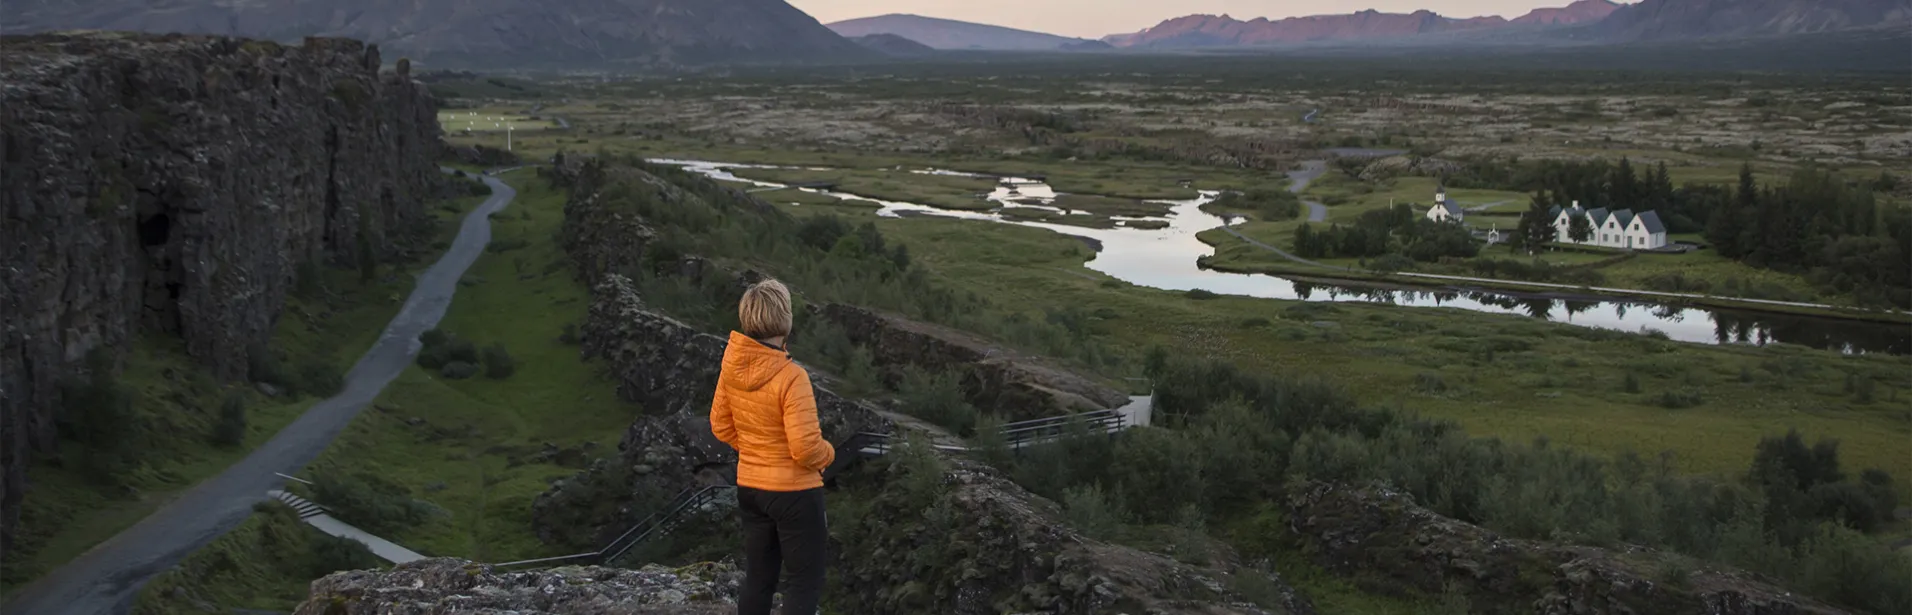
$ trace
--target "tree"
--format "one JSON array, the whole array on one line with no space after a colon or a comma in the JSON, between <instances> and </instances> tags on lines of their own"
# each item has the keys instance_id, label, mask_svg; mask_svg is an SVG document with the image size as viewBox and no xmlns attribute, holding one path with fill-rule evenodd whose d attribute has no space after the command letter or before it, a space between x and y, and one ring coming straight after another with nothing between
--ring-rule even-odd
<instances>
[{"instance_id":1,"label":"tree","mask_svg":"<svg viewBox=\"0 0 1912 615\"><path fill-rule=\"evenodd\" d=\"M1611 199L1615 207L1622 207L1626 208L1635 207L1641 199L1641 193L1638 181L1627 158L1623 157L1613 170L1610 182L1610 191Z\"/></svg>"},{"instance_id":2,"label":"tree","mask_svg":"<svg viewBox=\"0 0 1912 615\"><path fill-rule=\"evenodd\" d=\"M237 446L243 442L247 429L247 414L243 396L236 393L227 396L222 404L219 421L215 428L213 439L216 444L228 447Z\"/></svg>"},{"instance_id":3,"label":"tree","mask_svg":"<svg viewBox=\"0 0 1912 615\"><path fill-rule=\"evenodd\" d=\"M1570 216L1570 220L1568 230L1568 235L1571 240L1578 243L1585 243L1592 237L1593 231L1589 217L1583 214Z\"/></svg>"},{"instance_id":4,"label":"tree","mask_svg":"<svg viewBox=\"0 0 1912 615\"><path fill-rule=\"evenodd\" d=\"M1526 249L1529 254L1535 254L1556 237L1556 232L1552 224L1552 215L1551 208L1544 197L1536 194L1528 210L1522 214L1516 232L1515 239L1520 247Z\"/></svg>"},{"instance_id":5,"label":"tree","mask_svg":"<svg viewBox=\"0 0 1912 615\"><path fill-rule=\"evenodd\" d=\"M1310 225L1305 222L1295 230L1294 245L1294 250L1298 255L1309 258L1319 258L1325 256L1318 249L1316 236Z\"/></svg>"}]
</instances>

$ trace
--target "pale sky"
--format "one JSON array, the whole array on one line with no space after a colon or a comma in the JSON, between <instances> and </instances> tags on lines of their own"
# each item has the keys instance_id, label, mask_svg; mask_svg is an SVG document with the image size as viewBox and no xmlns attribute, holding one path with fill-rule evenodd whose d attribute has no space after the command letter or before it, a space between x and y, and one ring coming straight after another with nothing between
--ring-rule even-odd
<instances>
[{"instance_id":1,"label":"pale sky","mask_svg":"<svg viewBox=\"0 0 1912 615\"><path fill-rule=\"evenodd\" d=\"M1571 0L1102 0L786 0L824 23L891 13L905 13L983 23L1077 37L1098 38L1104 35L1137 31L1173 17L1197 13L1228 14L1240 20L1351 12L1368 9L1405 14L1423 8L1450 17L1500 15L1512 19L1534 8L1566 6Z\"/></svg>"}]
</instances>

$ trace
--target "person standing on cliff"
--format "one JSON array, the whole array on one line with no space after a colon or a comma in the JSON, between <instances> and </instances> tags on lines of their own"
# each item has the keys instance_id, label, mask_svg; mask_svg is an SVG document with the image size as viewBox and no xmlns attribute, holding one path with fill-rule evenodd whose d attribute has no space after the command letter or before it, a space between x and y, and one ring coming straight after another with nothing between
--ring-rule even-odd
<instances>
[{"instance_id":1,"label":"person standing on cliff","mask_svg":"<svg viewBox=\"0 0 1912 615\"><path fill-rule=\"evenodd\" d=\"M794 323L789 289L776 280L765 280L746 289L739 306L740 329L730 334L711 408L710 421L714 436L738 451L737 496L745 548L746 576L738 600L738 615L769 615L780 571L788 575L783 584L783 615L815 615L825 577L827 534L822 472L835 460L835 450L821 433L812 385L806 371L792 360L785 345Z\"/></svg>"}]
</instances>

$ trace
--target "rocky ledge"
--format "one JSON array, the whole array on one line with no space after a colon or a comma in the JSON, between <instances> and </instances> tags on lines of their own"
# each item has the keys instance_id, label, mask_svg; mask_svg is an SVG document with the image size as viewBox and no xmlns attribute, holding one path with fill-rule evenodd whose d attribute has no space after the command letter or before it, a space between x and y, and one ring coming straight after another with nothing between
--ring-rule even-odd
<instances>
[{"instance_id":1,"label":"rocky ledge","mask_svg":"<svg viewBox=\"0 0 1912 615\"><path fill-rule=\"evenodd\" d=\"M863 478L878 486L869 506L850 519L832 519L837 561L832 570L849 603L859 605L858 613L887 614L1099 613L1237 615L1313 615L1313 605L1273 574L1240 567L1225 574L1263 576L1258 585L1275 589L1280 596L1261 607L1228 589L1229 581L1223 572L1186 565L1161 555L1094 540L1067 526L1057 504L1028 492L986 465L940 452L922 452L937 461L929 464L902 461ZM932 468L939 473L927 480L910 474Z\"/></svg>"},{"instance_id":2,"label":"rocky ledge","mask_svg":"<svg viewBox=\"0 0 1912 615\"><path fill-rule=\"evenodd\" d=\"M912 367L936 373L963 373L962 388L970 403L1012 421L1056 415L1070 411L1096 410L1119 407L1128 401L1125 395L1106 384L1054 366L1045 360L1021 354L966 333L939 326L891 316L860 307L841 304L829 304L813 307L811 312L841 327L853 342L867 347L889 384L900 382L905 368Z\"/></svg>"},{"instance_id":3,"label":"rocky ledge","mask_svg":"<svg viewBox=\"0 0 1912 615\"><path fill-rule=\"evenodd\" d=\"M652 565L636 570L595 567L569 567L531 572L498 572L490 566L453 558L435 558L402 564L388 571L356 571L336 573L313 582L310 595L297 609L294 615L417 615L447 613L482 615L663 615L711 615L735 613L734 599L742 574L729 564L704 564L675 569Z\"/></svg>"},{"instance_id":4,"label":"rocky ledge","mask_svg":"<svg viewBox=\"0 0 1912 615\"><path fill-rule=\"evenodd\" d=\"M187 353L221 379L244 376L249 350L268 339L302 264L355 265L365 254L383 258L406 250L400 238L430 219L426 205L444 186L434 163L442 149L434 102L425 87L410 80L406 61L382 76L379 50L351 40L312 38L297 46L222 37L77 32L0 38L0 161L0 311L4 334L0 365L0 550L4 550L21 502L27 455L54 447L61 383L83 369L86 355L98 349L117 360L139 329L179 337Z\"/></svg>"},{"instance_id":5,"label":"rocky ledge","mask_svg":"<svg viewBox=\"0 0 1912 615\"><path fill-rule=\"evenodd\" d=\"M1615 550L1506 538L1485 529L1438 514L1416 505L1410 495L1383 486L1357 487L1314 483L1293 487L1287 505L1292 530L1312 551L1317 562L1330 570L1371 580L1371 587L1436 595L1455 590L1465 595L1474 611L1566 615L1621 613L1637 615L1841 615L1847 612L1782 590L1742 572L1688 566L1675 555L1637 547Z\"/></svg>"},{"instance_id":6,"label":"rocky ledge","mask_svg":"<svg viewBox=\"0 0 1912 615\"><path fill-rule=\"evenodd\" d=\"M542 540L583 548L597 546L647 516L681 490L700 484L734 483L735 451L711 436L707 415L727 341L647 309L629 278L609 273L596 288L583 332L585 357L603 361L618 384L620 398L639 404L647 412L625 431L617 458L598 462L581 474L557 483L533 503L533 519ZM870 406L837 394L819 382L815 391L824 437L839 444L861 431L888 432L892 426Z\"/></svg>"}]
</instances>

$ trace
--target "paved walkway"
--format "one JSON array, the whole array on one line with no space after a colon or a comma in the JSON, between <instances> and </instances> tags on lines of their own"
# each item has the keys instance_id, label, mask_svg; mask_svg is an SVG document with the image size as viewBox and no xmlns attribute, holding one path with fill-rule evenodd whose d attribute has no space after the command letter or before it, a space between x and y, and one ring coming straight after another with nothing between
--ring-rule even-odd
<instances>
[{"instance_id":1,"label":"paved walkway","mask_svg":"<svg viewBox=\"0 0 1912 615\"><path fill-rule=\"evenodd\" d=\"M0 609L0 614L89 615L130 612L135 595L148 580L177 564L189 554L239 525L268 491L282 484L281 474L296 473L319 454L412 360L418 334L435 326L448 308L462 275L482 254L491 237L488 215L504 208L516 197L511 187L485 176L494 193L463 220L459 234L439 261L418 276L416 287L380 337L346 374L344 389L336 396L316 403L259 448L219 474L200 483L139 522L14 593Z\"/></svg>"},{"instance_id":2,"label":"paved walkway","mask_svg":"<svg viewBox=\"0 0 1912 615\"><path fill-rule=\"evenodd\" d=\"M302 521L329 535L350 539L366 545L374 554L390 563L397 564L424 559L424 556L343 522L329 515L325 509L296 495L280 490L272 490L268 495L285 503L297 511Z\"/></svg>"}]
</instances>

